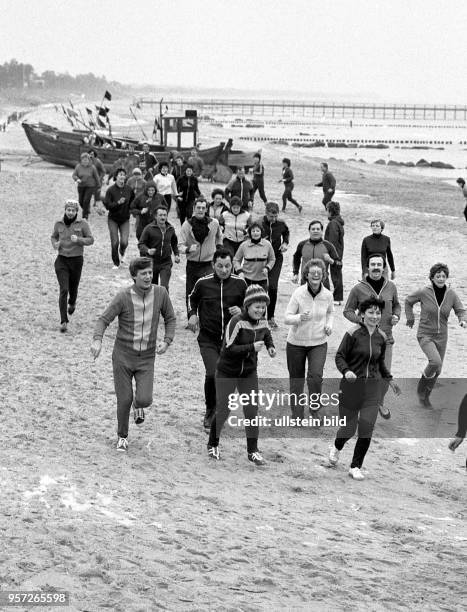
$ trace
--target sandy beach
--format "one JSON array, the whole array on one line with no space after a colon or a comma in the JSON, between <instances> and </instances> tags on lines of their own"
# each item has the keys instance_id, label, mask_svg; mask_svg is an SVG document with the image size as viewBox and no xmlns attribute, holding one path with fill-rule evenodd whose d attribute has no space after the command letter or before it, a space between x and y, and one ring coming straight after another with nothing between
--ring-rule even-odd
<instances>
[{"instance_id":1,"label":"sandy beach","mask_svg":"<svg viewBox=\"0 0 467 612\"><path fill-rule=\"evenodd\" d=\"M88 353L95 319L119 289L131 283L127 268L113 272L106 217L92 213L90 223L96 242L86 250L77 308L66 334L59 334L58 291L50 234L67 198L76 196L70 170L42 162L33 155L19 124L0 136L0 198L3 216L0 313L0 341L4 365L0 372L4 429L0 454L1 511L0 588L6 590L66 589L70 594L72 611L226 610L231 611L280 610L383 610L458 611L465 609L466 527L466 443L453 454L447 448L448 438L374 438L364 465L365 482L354 482L346 475L354 443L348 444L336 469L327 468L328 437L259 440L268 465L259 470L247 461L243 437L225 440L222 461L213 464L206 455L206 435L202 428L204 371L195 336L185 329L184 286L185 259L173 268L170 291L177 317L176 340L165 355L156 357L154 402L141 429L130 423L130 453L115 453L116 423L111 357L116 324L107 330L101 355L95 363ZM415 288L426 284L429 266L441 260L451 268L450 283L467 304L466 234L462 193L436 176L421 176L399 168L326 159L337 179L336 200L340 202L345 223L344 298L360 276L360 245L372 218L382 217L392 241L400 300ZM298 242L308 236L307 225L314 217L326 222L321 199L319 164L323 151L266 145L262 149L268 199L280 202L280 160L290 156L296 180L295 196L305 207L302 215L288 208L285 217L291 232L291 244L285 257L276 318L280 326L273 336L279 354L274 361L261 354L259 372L263 378L286 378L284 311L292 290L292 256ZM425 362L414 331L406 328L404 316L395 330L394 378L418 377ZM467 335L452 314L449 325L449 341L442 378L466 378ZM337 378L334 356L343 334L350 326L338 306L324 376ZM414 397L389 398L394 421L414 404ZM202 181L200 190L208 197L215 184ZM129 251L138 254L133 223ZM254 143L237 141L236 147L254 149ZM264 208L257 197L254 211L259 215ZM179 231L179 223L172 211L169 219ZM441 398L442 387L432 395Z\"/></svg>"}]
</instances>

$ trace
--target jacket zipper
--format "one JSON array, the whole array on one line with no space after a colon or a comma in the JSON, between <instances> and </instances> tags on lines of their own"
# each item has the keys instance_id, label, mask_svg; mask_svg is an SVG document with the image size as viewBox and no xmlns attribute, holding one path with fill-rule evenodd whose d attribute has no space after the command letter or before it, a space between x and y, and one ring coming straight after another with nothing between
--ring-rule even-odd
<instances>
[{"instance_id":1,"label":"jacket zipper","mask_svg":"<svg viewBox=\"0 0 467 612\"><path fill-rule=\"evenodd\" d=\"M223 340L224 334L224 321L223 302L223 280L221 280L220 285L220 297L221 313L221 317L222 333L221 340Z\"/></svg>"},{"instance_id":2,"label":"jacket zipper","mask_svg":"<svg viewBox=\"0 0 467 612\"><path fill-rule=\"evenodd\" d=\"M368 331L369 337L369 346L370 350L369 351L369 356L367 364L367 375L366 377L368 380L369 376L369 365L371 360L372 354L372 336Z\"/></svg>"},{"instance_id":3,"label":"jacket zipper","mask_svg":"<svg viewBox=\"0 0 467 612\"><path fill-rule=\"evenodd\" d=\"M441 307L445 300L448 289L447 286L441 304L438 305L438 304L435 292L432 286L431 289L433 291L434 299L438 309L437 318L437 332L439 335L440 331L440 315Z\"/></svg>"},{"instance_id":4,"label":"jacket zipper","mask_svg":"<svg viewBox=\"0 0 467 612\"><path fill-rule=\"evenodd\" d=\"M141 352L142 348L143 335L144 327L145 308L145 295L143 295L143 310L142 323L141 330L140 347L140 351L138 352Z\"/></svg>"}]
</instances>

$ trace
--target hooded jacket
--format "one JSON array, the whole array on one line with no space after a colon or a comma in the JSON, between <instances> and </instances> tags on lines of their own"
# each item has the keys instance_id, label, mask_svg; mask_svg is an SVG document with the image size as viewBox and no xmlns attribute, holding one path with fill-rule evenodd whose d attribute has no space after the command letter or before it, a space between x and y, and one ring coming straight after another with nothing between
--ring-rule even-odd
<instances>
[{"instance_id":1,"label":"hooded jacket","mask_svg":"<svg viewBox=\"0 0 467 612\"><path fill-rule=\"evenodd\" d=\"M338 254L340 259L342 260L344 249L344 221L340 214L338 214L330 218L325 230L324 239L328 241L334 245Z\"/></svg>"},{"instance_id":2,"label":"hooded jacket","mask_svg":"<svg viewBox=\"0 0 467 612\"><path fill-rule=\"evenodd\" d=\"M441 305L438 305L433 287L430 285L412 293L405 299L405 313L408 321L414 320L413 306L419 302L421 307L419 326L417 332L417 337L432 336L443 336L447 338L448 332L448 319L452 309L460 321L467 321L467 311L454 290L447 287Z\"/></svg>"},{"instance_id":3,"label":"hooded jacket","mask_svg":"<svg viewBox=\"0 0 467 612\"><path fill-rule=\"evenodd\" d=\"M385 332L389 345L394 343L392 331L393 326L391 320L392 316L397 315L400 319L401 309L396 286L390 279L385 281L378 295L366 279L360 280L351 290L344 308L343 313L345 318L354 323L361 323L361 317L355 313L363 301L371 297L376 297L384 301L385 306L381 314L381 319L379 327Z\"/></svg>"},{"instance_id":4,"label":"hooded jacket","mask_svg":"<svg viewBox=\"0 0 467 612\"><path fill-rule=\"evenodd\" d=\"M154 221L145 227L138 243L138 246L141 256L148 256L153 258L155 264L171 263L172 251L176 257L179 253L178 248L178 240L173 226L166 221L164 231L158 225L156 221ZM152 256L148 255L148 249L156 248L156 252Z\"/></svg>"},{"instance_id":5,"label":"hooded jacket","mask_svg":"<svg viewBox=\"0 0 467 612\"><path fill-rule=\"evenodd\" d=\"M257 367L257 353L254 348L254 342L259 341L263 341L268 349L275 346L266 320L253 321L246 312L242 313L231 318L226 328L224 339L219 359L217 363L217 369L219 373L219 379L223 376L232 377L246 377L256 371Z\"/></svg>"}]
</instances>

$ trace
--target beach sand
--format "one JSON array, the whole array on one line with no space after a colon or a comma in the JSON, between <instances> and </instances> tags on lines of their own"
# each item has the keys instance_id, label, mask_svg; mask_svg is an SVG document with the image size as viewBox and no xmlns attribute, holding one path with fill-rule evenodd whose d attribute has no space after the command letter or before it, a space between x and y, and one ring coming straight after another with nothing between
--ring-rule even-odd
<instances>
[{"instance_id":1,"label":"beach sand","mask_svg":"<svg viewBox=\"0 0 467 612\"><path fill-rule=\"evenodd\" d=\"M206 435L202 429L204 371L194 335L185 329L184 294L184 262L174 266L170 290L178 320L175 342L164 356L156 357L154 403L140 429L130 423L129 454L115 452L115 402L110 355L117 325L108 328L100 358L95 363L88 354L95 319L118 290L131 282L127 269L112 271L106 218L92 214L90 221L96 244L87 248L77 307L66 334L58 333L58 287L53 267L55 255L49 242L53 224L63 213L63 200L76 194L70 171L28 157L29 147L17 125L0 144L17 155L4 155L0 184L2 215L1 315L0 340L4 365L1 371L2 419L0 530L2 537L0 583L1 589L65 589L71 593L71 610L382 610L464 610L467 531L465 527L465 444L453 455L447 448L447 439L374 439L364 465L366 481L354 482L346 475L354 443L347 444L337 469L327 468L328 439L260 439L260 447L269 464L260 470L247 461L243 437L222 441L222 461L214 463L206 458ZM452 284L467 302L466 231L461 193L437 179L406 175L395 168L329 161L346 225L344 272L345 296L359 277L359 247L373 217L382 217L393 244L400 297L426 283L429 267L438 260L449 264ZM291 247L286 254L277 310L278 331L273 333L279 356L274 360L261 353L259 372L262 377L286 377L284 310L294 286L290 281L292 254L312 218L325 219L320 190L311 186L319 180L319 159L290 147L264 146L267 197L280 202L280 159L290 156L296 179L295 197L305 205L303 215L289 208L285 216L291 231ZM404 317L395 331L394 378L418 376L425 362L413 331L404 326ZM443 377L466 377L466 334L451 317ZM338 307L324 375L337 377L333 356L348 324ZM391 398L394 421L414 398ZM137 255L133 225L129 253ZM201 190L207 196L214 185L202 181ZM254 210L263 210L258 199Z\"/></svg>"}]
</instances>

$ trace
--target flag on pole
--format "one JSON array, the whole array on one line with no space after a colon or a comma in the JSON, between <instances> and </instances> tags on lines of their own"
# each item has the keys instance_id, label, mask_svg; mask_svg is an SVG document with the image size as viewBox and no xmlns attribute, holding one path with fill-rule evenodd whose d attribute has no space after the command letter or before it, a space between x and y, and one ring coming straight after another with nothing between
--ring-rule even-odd
<instances>
[{"instance_id":1,"label":"flag on pole","mask_svg":"<svg viewBox=\"0 0 467 612\"><path fill-rule=\"evenodd\" d=\"M66 109L67 111L68 116L73 118L77 118L78 117L78 113L75 111L71 109Z\"/></svg>"},{"instance_id":2,"label":"flag on pole","mask_svg":"<svg viewBox=\"0 0 467 612\"><path fill-rule=\"evenodd\" d=\"M99 116L97 116L96 119L97 124L100 128L105 129L105 123L101 120Z\"/></svg>"},{"instance_id":3,"label":"flag on pole","mask_svg":"<svg viewBox=\"0 0 467 612\"><path fill-rule=\"evenodd\" d=\"M112 97L110 93L106 89L104 96L104 98L110 101L111 101Z\"/></svg>"},{"instance_id":4,"label":"flag on pole","mask_svg":"<svg viewBox=\"0 0 467 612\"><path fill-rule=\"evenodd\" d=\"M72 109L74 109L74 107L72 102L69 98L69 102Z\"/></svg>"}]
</instances>

